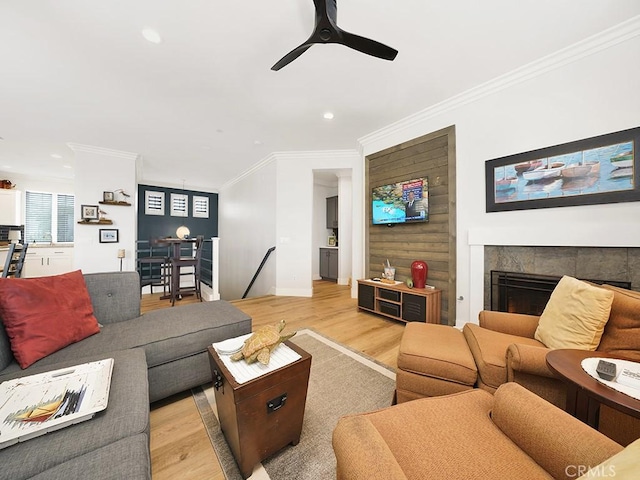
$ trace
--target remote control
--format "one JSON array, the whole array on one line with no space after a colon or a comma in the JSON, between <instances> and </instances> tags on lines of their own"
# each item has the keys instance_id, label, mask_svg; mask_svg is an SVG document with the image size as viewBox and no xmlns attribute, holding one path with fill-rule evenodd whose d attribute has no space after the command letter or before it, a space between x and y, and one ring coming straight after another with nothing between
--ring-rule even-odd
<instances>
[{"instance_id":1,"label":"remote control","mask_svg":"<svg viewBox=\"0 0 640 480\"><path fill-rule=\"evenodd\" d=\"M596 370L599 377L605 380L610 381L614 380L616 376L616 364L614 363L603 360L599 360Z\"/></svg>"}]
</instances>

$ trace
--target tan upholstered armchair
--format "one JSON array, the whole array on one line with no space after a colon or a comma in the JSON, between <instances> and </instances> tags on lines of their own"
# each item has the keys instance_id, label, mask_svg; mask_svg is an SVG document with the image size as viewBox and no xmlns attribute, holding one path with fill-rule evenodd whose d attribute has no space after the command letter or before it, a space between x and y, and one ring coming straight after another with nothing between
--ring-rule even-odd
<instances>
[{"instance_id":1,"label":"tan upholstered armchair","mask_svg":"<svg viewBox=\"0 0 640 480\"><path fill-rule=\"evenodd\" d=\"M623 479L625 470L632 472L640 450L640 441L626 449L517 384L508 383L501 386L494 395L477 389L444 396L419 399L372 412L340 418L333 434L333 446L337 461L337 480L475 479L498 478L523 479L575 479L607 459L613 462L613 471Z\"/></svg>"},{"instance_id":2,"label":"tan upholstered armchair","mask_svg":"<svg viewBox=\"0 0 640 480\"><path fill-rule=\"evenodd\" d=\"M546 355L550 350L545 344L534 338L541 317L527 315L488 311L482 311L479 315L479 324L466 324L461 333L453 329L444 333L441 326L421 324L408 324L402 339L398 358L397 395L399 403L415 398L440 395L464 389L479 388L492 393L505 382L515 382L563 409L566 401L566 386L547 368ZM603 287L613 294L605 325L596 350L640 362L640 293L610 286ZM624 445L640 437L640 421L602 405L600 412L599 430ZM463 365L469 369L469 351L477 371L475 383L462 379L458 372ZM411 340L417 336L423 339L419 344ZM438 389L432 388L433 382L438 382ZM433 367L434 363L441 366L437 371ZM444 364L443 349L447 356Z\"/></svg>"},{"instance_id":3,"label":"tan upholstered armchair","mask_svg":"<svg viewBox=\"0 0 640 480\"><path fill-rule=\"evenodd\" d=\"M491 391L506 381L516 382L561 408L565 408L566 388L564 383L557 379L546 365L546 354L551 350L533 337L538 327L539 317L526 315L487 311L479 313L479 325L466 324L463 332L478 368L478 386ZM611 286L605 285L604 288L614 293L608 320L596 350L640 362L640 292L631 291ZM624 445L640 437L640 421L602 405L600 413L600 430Z\"/></svg>"}]
</instances>

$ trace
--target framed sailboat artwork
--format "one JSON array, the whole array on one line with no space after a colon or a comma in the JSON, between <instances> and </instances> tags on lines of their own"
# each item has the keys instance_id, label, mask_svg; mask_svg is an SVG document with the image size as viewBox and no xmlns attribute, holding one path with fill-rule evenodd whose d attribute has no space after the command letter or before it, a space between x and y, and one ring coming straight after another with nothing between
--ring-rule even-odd
<instances>
[{"instance_id":1,"label":"framed sailboat artwork","mask_svg":"<svg viewBox=\"0 0 640 480\"><path fill-rule=\"evenodd\" d=\"M640 201L640 168L636 168L638 146L640 142L640 127L494 159L485 162L486 200L486 211L490 212L625 202Z\"/></svg>"}]
</instances>

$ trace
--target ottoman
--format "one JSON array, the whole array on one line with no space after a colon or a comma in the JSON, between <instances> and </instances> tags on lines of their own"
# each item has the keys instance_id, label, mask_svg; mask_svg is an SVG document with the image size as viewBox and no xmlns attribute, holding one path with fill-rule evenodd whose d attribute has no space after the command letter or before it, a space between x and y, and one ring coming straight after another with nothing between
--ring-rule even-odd
<instances>
[{"instance_id":1,"label":"ottoman","mask_svg":"<svg viewBox=\"0 0 640 480\"><path fill-rule=\"evenodd\" d=\"M406 325L400 344L397 364L395 400L400 403L420 398L445 395L473 389L477 379L477 368L462 331L450 326L417 322L411 322Z\"/></svg>"}]
</instances>

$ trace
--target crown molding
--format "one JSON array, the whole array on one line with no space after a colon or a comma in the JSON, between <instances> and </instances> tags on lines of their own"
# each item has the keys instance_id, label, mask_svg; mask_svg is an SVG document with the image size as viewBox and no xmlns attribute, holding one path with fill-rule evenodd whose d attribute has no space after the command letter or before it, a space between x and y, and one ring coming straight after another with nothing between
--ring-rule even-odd
<instances>
[{"instance_id":1,"label":"crown molding","mask_svg":"<svg viewBox=\"0 0 640 480\"><path fill-rule=\"evenodd\" d=\"M420 124L424 121L478 100L515 85L526 81L632 39L640 35L640 14L619 24L539 59L456 95L365 136L359 138L358 142L364 152L364 146L395 135L399 132Z\"/></svg>"},{"instance_id":2,"label":"crown molding","mask_svg":"<svg viewBox=\"0 0 640 480\"><path fill-rule=\"evenodd\" d=\"M136 153L122 151L100 147L88 145L73 143L68 143L66 144L73 152L79 152L95 154L120 158L133 160L137 160L140 155Z\"/></svg>"},{"instance_id":3,"label":"crown molding","mask_svg":"<svg viewBox=\"0 0 640 480\"><path fill-rule=\"evenodd\" d=\"M311 160L332 158L335 159L354 158L355 157L359 158L358 152L355 148L351 150L329 150L307 151L274 152L273 155L278 159L292 159Z\"/></svg>"},{"instance_id":4,"label":"crown molding","mask_svg":"<svg viewBox=\"0 0 640 480\"><path fill-rule=\"evenodd\" d=\"M229 181L225 183L221 186L220 191L224 191L226 189L231 187L239 182L243 179L251 175L261 169L269 165L277 160L277 159L273 153L269 154L269 155L250 167L238 176Z\"/></svg>"},{"instance_id":5,"label":"crown molding","mask_svg":"<svg viewBox=\"0 0 640 480\"><path fill-rule=\"evenodd\" d=\"M327 150L325 151L301 151L273 152L237 177L223 184L220 190L222 191L234 185L243 179L268 165L279 160L312 160L332 158L361 158L357 150Z\"/></svg>"}]
</instances>

